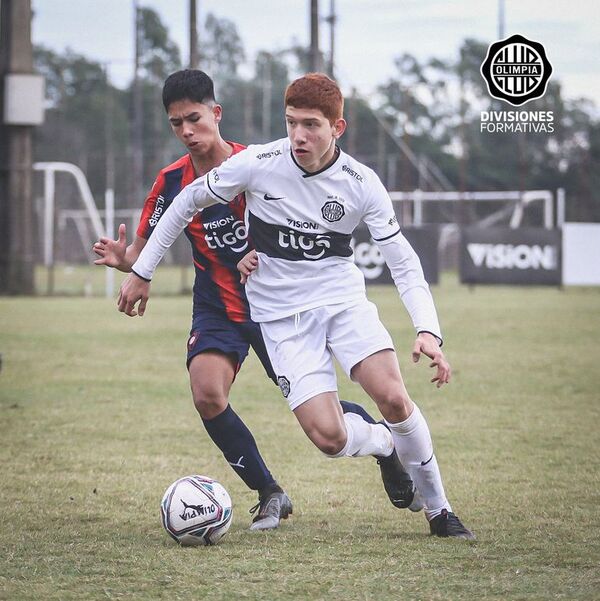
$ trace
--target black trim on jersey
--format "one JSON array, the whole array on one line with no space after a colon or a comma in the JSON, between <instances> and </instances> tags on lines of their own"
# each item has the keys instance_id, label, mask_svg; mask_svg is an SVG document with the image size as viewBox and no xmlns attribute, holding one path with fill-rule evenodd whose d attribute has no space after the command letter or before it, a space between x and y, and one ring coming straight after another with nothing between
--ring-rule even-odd
<instances>
[{"instance_id":1,"label":"black trim on jersey","mask_svg":"<svg viewBox=\"0 0 600 601\"><path fill-rule=\"evenodd\" d=\"M209 189L212 193L215 196L226 204L229 204L230 200L227 200L215 192L211 186L210 183L209 179L210 173L206 175L206 181Z\"/></svg>"},{"instance_id":2,"label":"black trim on jersey","mask_svg":"<svg viewBox=\"0 0 600 601\"><path fill-rule=\"evenodd\" d=\"M131 272L136 276L142 280L148 283L152 282L151 281L151 279L146 278L137 273L135 270L131 269Z\"/></svg>"},{"instance_id":3,"label":"black trim on jersey","mask_svg":"<svg viewBox=\"0 0 600 601\"><path fill-rule=\"evenodd\" d=\"M417 336L418 335L422 333L427 333L432 335L438 342L439 347L440 345L440 349L443 345L443 340L435 334L433 332L426 330L420 330L417 332Z\"/></svg>"},{"instance_id":4,"label":"black trim on jersey","mask_svg":"<svg viewBox=\"0 0 600 601\"><path fill-rule=\"evenodd\" d=\"M255 215L249 212L249 231L256 250L265 254L270 257L284 259L292 261L314 261L334 256L343 257L349 257L353 254L350 246L352 235L335 232L320 234L296 230L289 227L266 223Z\"/></svg>"},{"instance_id":5,"label":"black trim on jersey","mask_svg":"<svg viewBox=\"0 0 600 601\"><path fill-rule=\"evenodd\" d=\"M374 238L372 239L376 242L379 242L387 240L397 235L401 230L399 227L398 230L391 234L385 237L381 238Z\"/></svg>"},{"instance_id":6,"label":"black trim on jersey","mask_svg":"<svg viewBox=\"0 0 600 601\"><path fill-rule=\"evenodd\" d=\"M333 160L328 164L319 170L315 172L309 172L305 170L302 166L298 164L294 156L292 148L290 150L290 155L294 163L303 173L303 178L311 177L319 174L325 171L335 164L341 155L341 151L337 144L335 146L335 152Z\"/></svg>"}]
</instances>

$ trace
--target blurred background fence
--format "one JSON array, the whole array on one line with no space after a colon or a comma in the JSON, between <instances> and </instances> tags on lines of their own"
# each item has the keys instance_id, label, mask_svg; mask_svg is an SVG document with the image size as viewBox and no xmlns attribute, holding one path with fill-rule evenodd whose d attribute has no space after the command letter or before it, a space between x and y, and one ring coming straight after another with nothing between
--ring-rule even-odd
<instances>
[{"instance_id":1,"label":"blurred background fence","mask_svg":"<svg viewBox=\"0 0 600 601\"><path fill-rule=\"evenodd\" d=\"M559 77L553 76L543 97L527 106L553 114L554 127L543 133L531 131L492 133L481 129L481 112L507 108L491 98L479 70L491 40L465 39L455 58L435 57L424 60L405 52L395 57L395 72L367 97L351 85L344 90L348 131L341 140L342 148L375 170L391 192L401 225L438 225L440 269L459 269L460 233L465 227L560 227L563 222L600 223L600 121L598 107L588 98L565 98ZM101 223L106 226L106 198L114 199L114 219L126 222L131 240L143 201L159 169L181 156L185 150L172 134L161 103L161 88L166 75L189 64L206 70L215 80L217 99L225 109L221 129L225 138L247 144L267 141L285 136L282 101L285 86L296 76L310 70L325 70L335 77L335 28L339 26L334 2L306 1L311 34L309 47L296 42L275 52L265 49L249 60L235 22L209 13L196 17L196 0L189 0L190 14L189 62L181 60L185 50L173 39L157 11L134 1L135 75L128 85L118 87L111 79L112 63L100 62L68 49L62 52L30 43L31 71L44 76L44 119L32 129L30 156L32 163L64 162L74 165L84 174ZM16 241L28 242L28 261L51 268L48 256L51 243L53 265L92 265L91 243L97 236L97 220L82 202L82 192L73 177L57 173L54 184L53 241L48 242L47 186L43 175L37 172L31 181L32 211L16 216L17 196L6 196L4 190L12 190L9 179L20 179L19 160L6 136L16 136L17 128L4 125L0 149L4 166L0 207L3 222L0 280L6 280L13 271L6 265ZM30 40L28 19L17 20L15 7L29 5L29 0L0 0L3 13L2 54L7 72L27 53L15 48L16 40ZM170 264L188 265L190 256L184 240L170 254ZM329 48L319 48L318 26L330 31ZM38 286L37 292L62 292L58 282ZM3 283L0 292L16 291ZM34 237L20 234L28 226ZM10 34L10 26L24 36Z\"/></svg>"}]
</instances>

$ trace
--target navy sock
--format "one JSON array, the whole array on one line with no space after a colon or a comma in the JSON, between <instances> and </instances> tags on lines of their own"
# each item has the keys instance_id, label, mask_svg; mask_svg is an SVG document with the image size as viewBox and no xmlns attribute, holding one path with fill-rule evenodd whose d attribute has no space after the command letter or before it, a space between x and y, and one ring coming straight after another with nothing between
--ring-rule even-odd
<instances>
[{"instance_id":1,"label":"navy sock","mask_svg":"<svg viewBox=\"0 0 600 601\"><path fill-rule=\"evenodd\" d=\"M341 400L340 403L342 407L344 413L354 413L359 415L366 421L372 425L378 422L359 404L343 400Z\"/></svg>"},{"instance_id":2,"label":"navy sock","mask_svg":"<svg viewBox=\"0 0 600 601\"><path fill-rule=\"evenodd\" d=\"M227 461L238 475L246 484L251 489L259 491L277 484L263 460L258 449L253 435L241 419L228 404L227 408L220 414L211 420L202 420L209 435L222 452Z\"/></svg>"}]
</instances>

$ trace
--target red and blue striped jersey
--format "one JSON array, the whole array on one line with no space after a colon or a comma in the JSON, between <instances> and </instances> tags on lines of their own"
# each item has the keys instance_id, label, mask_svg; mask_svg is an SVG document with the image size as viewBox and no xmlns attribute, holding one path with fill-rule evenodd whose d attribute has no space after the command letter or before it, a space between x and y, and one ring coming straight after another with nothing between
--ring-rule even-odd
<instances>
[{"instance_id":1,"label":"red and blue striped jersey","mask_svg":"<svg viewBox=\"0 0 600 601\"><path fill-rule=\"evenodd\" d=\"M228 204L217 204L200 211L184 230L191 244L195 269L194 298L194 314L204 305L222 310L232 322L243 322L251 319L244 286L240 282L240 275L237 269L237 263L251 249L244 220L244 215L246 204L244 194L240 194L234 201ZM152 188L145 201L137 233L140 237L148 239L161 217L179 192L196 178L191 156L187 154L160 171ZM228 142L233 147L233 155L246 148L238 143Z\"/></svg>"}]
</instances>

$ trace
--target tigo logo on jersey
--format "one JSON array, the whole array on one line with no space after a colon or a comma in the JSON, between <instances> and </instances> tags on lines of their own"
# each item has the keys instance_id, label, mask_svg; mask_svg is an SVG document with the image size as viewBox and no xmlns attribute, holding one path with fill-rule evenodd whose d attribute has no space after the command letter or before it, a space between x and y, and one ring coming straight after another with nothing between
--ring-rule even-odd
<instances>
[{"instance_id":1,"label":"tigo logo on jersey","mask_svg":"<svg viewBox=\"0 0 600 601\"><path fill-rule=\"evenodd\" d=\"M206 231L205 238L207 246L212 249L224 248L228 248L237 253L244 252L248 247L247 237L248 237L246 225L243 221L237 220L232 215L228 217L206 223L205 226Z\"/></svg>"},{"instance_id":2,"label":"tigo logo on jersey","mask_svg":"<svg viewBox=\"0 0 600 601\"><path fill-rule=\"evenodd\" d=\"M299 230L289 227L266 223L250 212L249 217L249 222L254 244L257 251L265 254L270 257L279 258L294 261L300 261L309 260L314 261L334 256L343 257L349 257L353 254L350 247L351 235L332 232L323 235L312 231ZM297 225L303 228L313 226L310 221L296 223L290 219L295 226Z\"/></svg>"},{"instance_id":3,"label":"tigo logo on jersey","mask_svg":"<svg viewBox=\"0 0 600 601\"><path fill-rule=\"evenodd\" d=\"M331 243L330 239L327 235L323 234L314 235L310 234L302 234L291 229L286 233L283 231L279 231L278 241L279 245L282 249L291 249L302 252L303 258L310 260L317 260L321 258L325 255L327 249L331 249Z\"/></svg>"},{"instance_id":4,"label":"tigo logo on jersey","mask_svg":"<svg viewBox=\"0 0 600 601\"><path fill-rule=\"evenodd\" d=\"M516 34L504 40L495 42L489 46L486 58L481 66L481 72L487 84L490 95L508 102L514 106L518 106L544 95L552 71L552 67L546 56L545 49L541 43L529 40L520 35Z\"/></svg>"}]
</instances>

